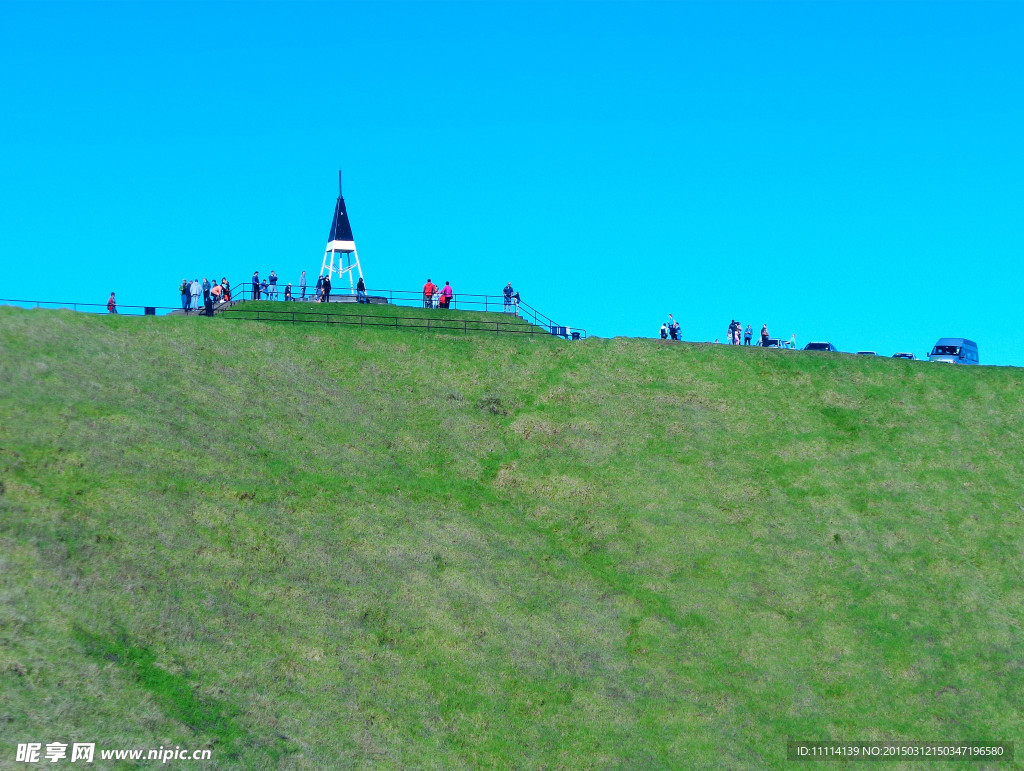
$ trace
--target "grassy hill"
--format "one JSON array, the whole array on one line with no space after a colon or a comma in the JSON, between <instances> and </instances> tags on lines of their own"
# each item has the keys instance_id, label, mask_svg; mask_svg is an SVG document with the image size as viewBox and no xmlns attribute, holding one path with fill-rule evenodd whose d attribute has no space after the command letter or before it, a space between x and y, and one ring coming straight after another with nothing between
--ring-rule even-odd
<instances>
[{"instance_id":1,"label":"grassy hill","mask_svg":"<svg viewBox=\"0 0 1024 771\"><path fill-rule=\"evenodd\" d=\"M95 741L100 747L211 747L213 763L173 762L176 768L787 768L786 739L1023 740L1024 668L1021 622L1024 605L1024 372L1012 369L947 366L887 359L618 339L568 343L545 336L445 335L418 330L254 323L223 318L122 318L0 308L0 766L12 765L18 741Z\"/></svg>"}]
</instances>

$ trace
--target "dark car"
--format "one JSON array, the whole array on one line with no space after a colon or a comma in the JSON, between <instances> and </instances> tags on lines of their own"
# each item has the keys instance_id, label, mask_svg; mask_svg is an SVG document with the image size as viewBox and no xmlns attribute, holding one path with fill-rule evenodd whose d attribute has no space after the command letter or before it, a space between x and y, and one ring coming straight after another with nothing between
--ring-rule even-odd
<instances>
[{"instance_id":1,"label":"dark car","mask_svg":"<svg viewBox=\"0 0 1024 771\"><path fill-rule=\"evenodd\" d=\"M810 342L802 349L806 351L819 351L838 352L837 348L829 342Z\"/></svg>"},{"instance_id":2,"label":"dark car","mask_svg":"<svg viewBox=\"0 0 1024 771\"><path fill-rule=\"evenodd\" d=\"M877 356L877 353L874 351L857 351L856 354L859 355L864 355Z\"/></svg>"},{"instance_id":3,"label":"dark car","mask_svg":"<svg viewBox=\"0 0 1024 771\"><path fill-rule=\"evenodd\" d=\"M917 360L916 354L905 352L899 352L894 354L893 354L892 358L897 358L911 360Z\"/></svg>"}]
</instances>

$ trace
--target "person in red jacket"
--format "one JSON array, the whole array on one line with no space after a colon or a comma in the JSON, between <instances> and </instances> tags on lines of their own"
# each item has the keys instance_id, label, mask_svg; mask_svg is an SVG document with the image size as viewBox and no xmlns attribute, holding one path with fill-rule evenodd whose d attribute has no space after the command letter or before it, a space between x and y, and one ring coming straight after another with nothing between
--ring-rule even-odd
<instances>
[{"instance_id":1,"label":"person in red jacket","mask_svg":"<svg viewBox=\"0 0 1024 771\"><path fill-rule=\"evenodd\" d=\"M116 305L115 294L116 293L112 292L108 300L107 307L109 313L114 314L118 313Z\"/></svg>"},{"instance_id":2,"label":"person in red jacket","mask_svg":"<svg viewBox=\"0 0 1024 771\"><path fill-rule=\"evenodd\" d=\"M426 283L423 288L423 295L424 307L428 308L432 307L432 298L435 292L438 291L437 287L432 282L430 278L428 278Z\"/></svg>"}]
</instances>

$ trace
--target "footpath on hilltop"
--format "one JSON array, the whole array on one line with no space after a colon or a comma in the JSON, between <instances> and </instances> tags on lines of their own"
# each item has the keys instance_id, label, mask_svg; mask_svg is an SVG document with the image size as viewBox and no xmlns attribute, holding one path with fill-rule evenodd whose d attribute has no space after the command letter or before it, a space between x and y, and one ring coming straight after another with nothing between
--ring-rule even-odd
<instances>
[{"instance_id":1,"label":"footpath on hilltop","mask_svg":"<svg viewBox=\"0 0 1024 771\"><path fill-rule=\"evenodd\" d=\"M439 334L432 331L166 317L124 318L0 307L0 759L13 762L17 742L96 742L98 748L210 748L212 760L181 768L475 767L786 768L787 739L1021 741L1024 517L1024 374L1013 368L956 367L889 359L623 339L568 342L547 335Z\"/></svg>"}]
</instances>

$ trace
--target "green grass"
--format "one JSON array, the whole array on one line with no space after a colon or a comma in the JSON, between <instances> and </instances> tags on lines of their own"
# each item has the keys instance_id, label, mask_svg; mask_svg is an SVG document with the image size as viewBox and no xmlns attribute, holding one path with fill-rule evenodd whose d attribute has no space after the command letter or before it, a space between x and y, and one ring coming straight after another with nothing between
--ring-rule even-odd
<instances>
[{"instance_id":1,"label":"green grass","mask_svg":"<svg viewBox=\"0 0 1024 771\"><path fill-rule=\"evenodd\" d=\"M241 301L222 313L233 320L266 321L268 317L271 321L290 320L295 323L338 323L359 326L385 326L395 328L423 328L427 330L466 334L472 332L550 334L549 330L532 324L520 316L498 312L428 309L385 304L332 303L328 304L275 302L271 301Z\"/></svg>"},{"instance_id":2,"label":"green grass","mask_svg":"<svg viewBox=\"0 0 1024 771\"><path fill-rule=\"evenodd\" d=\"M261 323L220 318L122 318L0 307L0 766L12 765L18 741L96 741L101 747L211 747L214 759L201 768L787 768L786 739L1022 740L1024 579L1024 373L1010 368L961 368L889 359L618 339L569 343L546 336L439 334L420 329Z\"/></svg>"}]
</instances>

